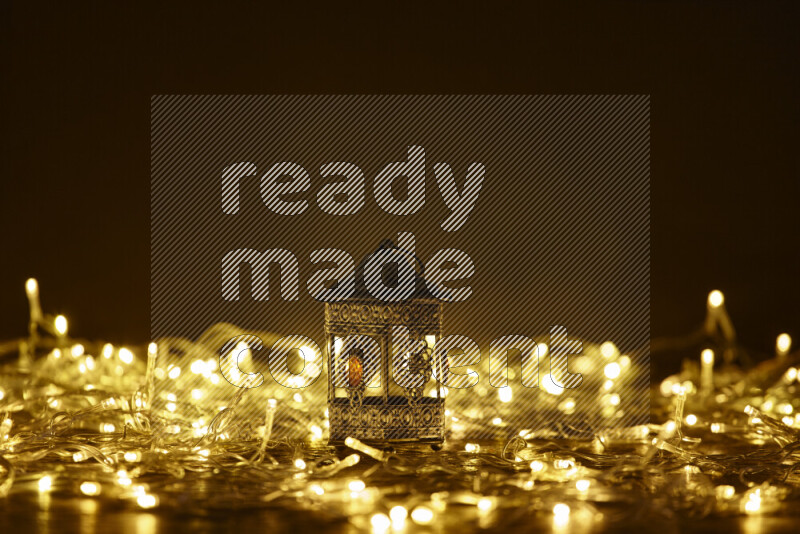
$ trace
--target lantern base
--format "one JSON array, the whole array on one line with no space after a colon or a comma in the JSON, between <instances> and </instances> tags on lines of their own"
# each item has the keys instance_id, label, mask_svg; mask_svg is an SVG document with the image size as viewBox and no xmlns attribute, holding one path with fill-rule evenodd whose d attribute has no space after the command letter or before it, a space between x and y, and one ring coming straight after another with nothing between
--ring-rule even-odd
<instances>
[{"instance_id":1,"label":"lantern base","mask_svg":"<svg viewBox=\"0 0 800 534\"><path fill-rule=\"evenodd\" d=\"M415 405L410 405L406 397L400 396L365 397L360 407L352 408L347 398L336 398L329 401L330 435L329 443L333 444L342 443L348 437L353 437L363 441L384 442L419 442L440 443L444 441L444 398L420 397Z\"/></svg>"}]
</instances>

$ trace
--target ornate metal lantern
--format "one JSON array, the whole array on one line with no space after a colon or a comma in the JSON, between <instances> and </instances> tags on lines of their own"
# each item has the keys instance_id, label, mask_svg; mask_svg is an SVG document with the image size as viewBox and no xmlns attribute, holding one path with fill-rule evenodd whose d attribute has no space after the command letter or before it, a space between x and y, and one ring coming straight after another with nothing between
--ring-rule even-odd
<instances>
[{"instance_id":1,"label":"ornate metal lantern","mask_svg":"<svg viewBox=\"0 0 800 534\"><path fill-rule=\"evenodd\" d=\"M434 346L441 335L442 303L429 293L423 277L425 268L412 256L417 265L414 290L410 297L402 301L388 302L374 298L367 290L364 280L364 264L371 255L388 248L399 250L391 241L386 241L357 268L355 275L355 292L347 300L325 303L325 350L328 369L328 402L331 442L342 442L348 437L377 442L410 441L442 442L444 438L444 396L441 382L442 372L435 372ZM392 334L403 333L402 340ZM395 380L401 373L405 380Z\"/></svg>"}]
</instances>

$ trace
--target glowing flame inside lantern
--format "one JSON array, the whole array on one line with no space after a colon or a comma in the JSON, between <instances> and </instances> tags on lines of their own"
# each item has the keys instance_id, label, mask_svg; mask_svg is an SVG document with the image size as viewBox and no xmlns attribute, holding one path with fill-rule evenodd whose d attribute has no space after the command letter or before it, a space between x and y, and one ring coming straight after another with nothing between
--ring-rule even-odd
<instances>
[{"instance_id":1,"label":"glowing flame inside lantern","mask_svg":"<svg viewBox=\"0 0 800 534\"><path fill-rule=\"evenodd\" d=\"M358 357L354 356L350 356L348 360L348 383L350 387L356 387L360 384L363 377L363 366L361 361Z\"/></svg>"}]
</instances>

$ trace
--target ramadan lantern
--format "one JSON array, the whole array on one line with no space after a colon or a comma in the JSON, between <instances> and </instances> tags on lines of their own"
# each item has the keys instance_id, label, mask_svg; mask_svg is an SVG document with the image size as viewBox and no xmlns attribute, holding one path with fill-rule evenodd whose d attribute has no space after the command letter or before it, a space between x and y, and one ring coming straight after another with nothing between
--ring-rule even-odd
<instances>
[{"instance_id":1,"label":"ramadan lantern","mask_svg":"<svg viewBox=\"0 0 800 534\"><path fill-rule=\"evenodd\" d=\"M412 253L407 253L389 241L385 241L359 265L354 274L352 294L347 299L325 303L325 349L328 371L328 404L331 442L343 442L347 437L378 442L417 441L424 442L441 442L444 438L444 394L441 381L445 364L435 358L434 347L441 335L442 302L430 294L424 279L424 268ZM388 251L413 264L413 290L402 300L388 300L375 297L369 290L365 278L365 265L371 256ZM399 274L381 273L385 286L396 285Z\"/></svg>"}]
</instances>

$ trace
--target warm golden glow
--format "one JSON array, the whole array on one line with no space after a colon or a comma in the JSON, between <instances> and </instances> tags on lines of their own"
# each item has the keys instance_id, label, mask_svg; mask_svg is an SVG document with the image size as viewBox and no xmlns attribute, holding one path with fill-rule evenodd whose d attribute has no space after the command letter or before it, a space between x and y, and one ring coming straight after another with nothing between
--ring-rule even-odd
<instances>
[{"instance_id":1,"label":"warm golden glow","mask_svg":"<svg viewBox=\"0 0 800 534\"><path fill-rule=\"evenodd\" d=\"M55 317L54 324L55 329L58 334L62 336L66 335L68 328L68 323L66 317L63 315L59 315Z\"/></svg>"},{"instance_id":2,"label":"warm golden glow","mask_svg":"<svg viewBox=\"0 0 800 534\"><path fill-rule=\"evenodd\" d=\"M557 503L553 508L553 513L557 521L558 520L563 520L568 518L570 514L570 508L567 504L561 503Z\"/></svg>"},{"instance_id":3,"label":"warm golden glow","mask_svg":"<svg viewBox=\"0 0 800 534\"><path fill-rule=\"evenodd\" d=\"M601 353L603 357L609 359L613 358L617 356L619 352L617 348L614 343L608 341L601 344L600 349Z\"/></svg>"},{"instance_id":4,"label":"warm golden glow","mask_svg":"<svg viewBox=\"0 0 800 534\"><path fill-rule=\"evenodd\" d=\"M137 497L137 502L140 507L147 509L157 506L158 502L157 498L153 495L149 494L144 494Z\"/></svg>"},{"instance_id":5,"label":"warm golden glow","mask_svg":"<svg viewBox=\"0 0 800 534\"><path fill-rule=\"evenodd\" d=\"M709 293L708 298L708 304L713 308L717 308L721 306L724 302L724 296L722 292L718 290L714 290Z\"/></svg>"},{"instance_id":6,"label":"warm golden glow","mask_svg":"<svg viewBox=\"0 0 800 534\"><path fill-rule=\"evenodd\" d=\"M363 481L359 480L354 480L350 482L349 481L348 488L351 492L358 492L363 491L366 487L365 483Z\"/></svg>"},{"instance_id":7,"label":"warm golden glow","mask_svg":"<svg viewBox=\"0 0 800 534\"><path fill-rule=\"evenodd\" d=\"M418 506L412 511L411 515L411 519L416 523L422 525L426 525L430 523L433 519L434 515L432 510L424 506Z\"/></svg>"},{"instance_id":8,"label":"warm golden glow","mask_svg":"<svg viewBox=\"0 0 800 534\"><path fill-rule=\"evenodd\" d=\"M390 510L389 514L392 524L394 528L398 529L402 528L405 521L408 516L408 512L406 508L402 506L397 505Z\"/></svg>"},{"instance_id":9,"label":"warm golden glow","mask_svg":"<svg viewBox=\"0 0 800 534\"><path fill-rule=\"evenodd\" d=\"M790 351L792 342L790 335L787 333L782 333L777 337L776 342L776 347L778 354L782 355L786 354Z\"/></svg>"},{"instance_id":10,"label":"warm golden glow","mask_svg":"<svg viewBox=\"0 0 800 534\"><path fill-rule=\"evenodd\" d=\"M101 489L100 485L94 482L87 481L82 483L80 487L80 491L85 495L90 496L95 496L101 494Z\"/></svg>"},{"instance_id":11,"label":"warm golden glow","mask_svg":"<svg viewBox=\"0 0 800 534\"><path fill-rule=\"evenodd\" d=\"M610 379L614 379L618 378L621 372L621 368L619 364L615 362L613 362L606 365L604 369L604 373L606 377Z\"/></svg>"},{"instance_id":12,"label":"warm golden glow","mask_svg":"<svg viewBox=\"0 0 800 534\"><path fill-rule=\"evenodd\" d=\"M363 367L360 359L355 356L351 356L348 360L348 385L351 387L356 387L360 384L363 377Z\"/></svg>"},{"instance_id":13,"label":"warm golden glow","mask_svg":"<svg viewBox=\"0 0 800 534\"><path fill-rule=\"evenodd\" d=\"M124 363L128 364L132 363L134 358L133 354L128 348L123 347L120 348L118 353L119 357Z\"/></svg>"},{"instance_id":14,"label":"warm golden glow","mask_svg":"<svg viewBox=\"0 0 800 534\"><path fill-rule=\"evenodd\" d=\"M377 533L381 533L387 531L391 525L391 521L389 517L385 514L381 513L377 513L371 517L370 522L372 526L373 532Z\"/></svg>"},{"instance_id":15,"label":"warm golden glow","mask_svg":"<svg viewBox=\"0 0 800 534\"><path fill-rule=\"evenodd\" d=\"M542 388L548 393L552 395L559 395L563 394L565 388L558 386L555 381L552 377L553 376L549 374L544 377L541 383L542 383Z\"/></svg>"},{"instance_id":16,"label":"warm golden glow","mask_svg":"<svg viewBox=\"0 0 800 534\"><path fill-rule=\"evenodd\" d=\"M49 476L45 476L40 478L38 482L38 490L42 493L50 491L52 487L52 478Z\"/></svg>"},{"instance_id":17,"label":"warm golden glow","mask_svg":"<svg viewBox=\"0 0 800 534\"><path fill-rule=\"evenodd\" d=\"M28 296L35 296L38 292L38 281L34 278L28 278L25 285Z\"/></svg>"}]
</instances>

